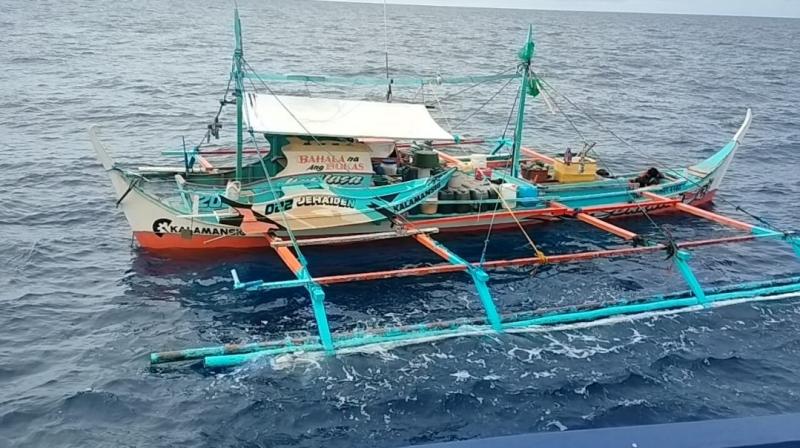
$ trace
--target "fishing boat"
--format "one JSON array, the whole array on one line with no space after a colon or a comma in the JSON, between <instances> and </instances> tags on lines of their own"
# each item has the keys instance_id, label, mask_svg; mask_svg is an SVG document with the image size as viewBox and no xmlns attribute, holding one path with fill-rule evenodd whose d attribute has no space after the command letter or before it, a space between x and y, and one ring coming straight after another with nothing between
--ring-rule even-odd
<instances>
[{"instance_id":1,"label":"fishing boat","mask_svg":"<svg viewBox=\"0 0 800 448\"><path fill-rule=\"evenodd\" d=\"M752 301L800 298L800 277L776 278L709 288L702 285L691 268L692 248L769 239L784 240L800 258L800 240L793 231L779 227L739 206L756 224L699 208L713 199L753 119L750 110L733 138L705 161L680 169L655 168L619 175L602 169L590 143L577 153L552 156L522 146L525 100L551 89L531 68L535 48L530 29L513 76L501 75L500 79L521 79L513 142L502 139L471 139L470 144L491 144L488 151L458 156L442 150L466 141L441 129L429 116L425 106L339 100L299 98L243 92L245 74L238 11L235 15L236 45L233 74L237 112L236 166L231 170L193 169L189 159L201 157L200 149L184 150L183 174L155 169L152 176L134 174L115 164L93 132L91 137L99 158L112 179L118 199L141 245L148 248L262 247L280 258L293 278L276 281L242 279L235 268L230 272L235 291L273 291L299 287L308 293L316 327L316 335L280 335L261 341L150 353L150 364L200 360L209 368L225 368L279 355L316 352L330 355L394 344L415 344L436 339L532 331L580 322L599 322L624 316L633 318L660 313L695 311ZM492 295L489 272L494 269L558 264L662 252L666 263L673 264L686 284L687 290L653 297L626 297L510 313ZM483 313L478 317L331 332L326 309L326 285L436 275L464 272L472 282ZM384 270L316 276L302 249L309 245L365 244L385 238L399 238L417 244L441 258L443 263ZM544 253L529 232L528 224L567 218L575 220L619 238L619 246L575 253ZM679 241L649 217L653 211L688 214L739 232L733 236ZM500 227L516 227L527 240L530 256L495 260L486 260L486 246L493 232ZM440 231L486 230L483 252L477 262L465 259L432 237ZM144 190L166 172L177 178L170 190L183 202L182 208L169 208ZM606 219L633 213L647 218L660 232L660 239L641 235ZM372 167L372 145L384 146L388 143L395 157L382 174ZM338 209L321 211L325 218L298 213L300 202ZM257 161L244 166L244 131L250 134ZM349 176L356 172L362 178L338 185L332 176ZM314 115L324 105L348 113ZM204 190L216 203L201 204L198 199ZM264 135L271 148L264 150L255 135ZM489 77L467 77L471 82L493 80ZM358 150L360 158L337 157ZM298 169L304 159L315 167ZM295 74L284 79L309 79ZM463 196L449 199L454 190ZM365 165L347 167L348 161ZM315 77L319 83L330 79Z\"/></svg>"},{"instance_id":2,"label":"fishing boat","mask_svg":"<svg viewBox=\"0 0 800 448\"><path fill-rule=\"evenodd\" d=\"M254 72L244 58L240 19L235 17L236 42L229 85L234 86L232 99L225 93L217 113L203 136L205 143L219 136L223 106L236 105L235 167L214 167L207 158L221 151L205 151L202 144L165 153L184 158L183 167L127 167L115 162L93 128L89 133L93 148L113 183L117 205L124 213L140 246L149 250L241 248L268 248L268 242L258 233L241 231L242 214L223 202L224 198L262 210L262 221L271 223L272 236L288 238L287 228L293 229L292 239L383 234L398 232L397 220L443 232L512 228L574 216L573 210L595 207L601 216L638 213L642 207L652 212L664 206L645 203L642 193L650 193L700 206L713 199L752 121L749 109L735 137L705 161L683 168L640 167L639 171L612 175L596 156L596 148L587 142L573 160L540 152L522 145L526 97L543 95L546 105L556 102L546 93L550 86L531 69L535 45L530 30L515 71L507 74L427 79L392 78L390 86L435 83L481 83L520 80L520 91L513 140L481 137L463 138L445 131L431 116L425 104L303 97L276 94L265 81L341 82L340 78L303 75L264 75ZM398 208L395 204L376 208L374 203L399 191L415 201ZM372 197L356 200L325 199L364 189ZM245 79L260 81L267 92L245 91ZM457 156L447 152L448 147L473 148L474 154ZM249 163L244 163L245 152L257 156ZM623 205L609 212L606 207ZM294 206L283 210L278 204Z\"/></svg>"}]
</instances>

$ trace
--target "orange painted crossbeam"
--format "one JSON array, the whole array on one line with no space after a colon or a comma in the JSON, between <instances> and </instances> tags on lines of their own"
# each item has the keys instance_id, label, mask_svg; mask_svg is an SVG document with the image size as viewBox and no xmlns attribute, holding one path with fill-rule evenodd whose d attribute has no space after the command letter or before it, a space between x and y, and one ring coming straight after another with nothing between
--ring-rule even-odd
<instances>
[{"instance_id":1,"label":"orange painted crossbeam","mask_svg":"<svg viewBox=\"0 0 800 448\"><path fill-rule=\"evenodd\" d=\"M614 225L593 216L582 210L581 211L570 208L565 205L555 201L551 201L550 205L553 207L562 208L568 211L568 213L572 214L580 221L591 225L600 229L618 236L626 240L634 240L639 236L635 233ZM638 208L642 207L640 203L634 206ZM635 205L633 204L625 204L628 205Z\"/></svg>"},{"instance_id":2,"label":"orange painted crossbeam","mask_svg":"<svg viewBox=\"0 0 800 448\"><path fill-rule=\"evenodd\" d=\"M747 231L751 231L754 227L753 225L731 218L724 216L684 203L676 203L675 206L676 209L714 222L737 229ZM648 192L643 192L642 195L648 198L656 200L661 200L667 198Z\"/></svg>"},{"instance_id":3,"label":"orange painted crossbeam","mask_svg":"<svg viewBox=\"0 0 800 448\"><path fill-rule=\"evenodd\" d=\"M450 257L446 250L445 250L434 241L431 237L426 234L418 234L413 236L414 239L427 248L445 260L450 262Z\"/></svg>"},{"instance_id":4,"label":"orange painted crossbeam","mask_svg":"<svg viewBox=\"0 0 800 448\"><path fill-rule=\"evenodd\" d=\"M451 164L458 165L464 163L462 161L455 157L441 151L436 151L436 152L440 159L444 160L446 163Z\"/></svg>"},{"instance_id":5,"label":"orange painted crossbeam","mask_svg":"<svg viewBox=\"0 0 800 448\"><path fill-rule=\"evenodd\" d=\"M514 267L577 262L601 258L611 258L658 252L667 248L663 243L649 246L632 247L584 252L572 254L550 255L544 260L538 257L529 257L506 260L496 260L483 263L473 263L475 267L492 268ZM319 277L314 279L317 283L325 285L361 281L443 274L466 271L467 266L450 264L437 265L415 268L400 269ZM677 243L677 247L684 249L706 246L750 241L759 237L755 235L737 236Z\"/></svg>"},{"instance_id":6,"label":"orange painted crossbeam","mask_svg":"<svg viewBox=\"0 0 800 448\"><path fill-rule=\"evenodd\" d=\"M209 171L213 170L214 166L204 157L198 154L197 159L197 160L204 170Z\"/></svg>"},{"instance_id":7,"label":"orange painted crossbeam","mask_svg":"<svg viewBox=\"0 0 800 448\"><path fill-rule=\"evenodd\" d=\"M302 269L302 264L291 250L287 247L273 247L273 249L281 259L284 263L294 274L298 274ZM265 233L264 237L266 238L268 245L271 245L274 240L272 237Z\"/></svg>"},{"instance_id":8,"label":"orange painted crossbeam","mask_svg":"<svg viewBox=\"0 0 800 448\"><path fill-rule=\"evenodd\" d=\"M617 226L585 213L581 212L582 213L577 213L576 218L583 222L591 225L600 229L618 236L626 240L633 240L639 236L635 233Z\"/></svg>"},{"instance_id":9,"label":"orange painted crossbeam","mask_svg":"<svg viewBox=\"0 0 800 448\"><path fill-rule=\"evenodd\" d=\"M552 164L553 164L557 161L554 158L538 152L530 148L522 147L521 152L537 160L543 161Z\"/></svg>"}]
</instances>

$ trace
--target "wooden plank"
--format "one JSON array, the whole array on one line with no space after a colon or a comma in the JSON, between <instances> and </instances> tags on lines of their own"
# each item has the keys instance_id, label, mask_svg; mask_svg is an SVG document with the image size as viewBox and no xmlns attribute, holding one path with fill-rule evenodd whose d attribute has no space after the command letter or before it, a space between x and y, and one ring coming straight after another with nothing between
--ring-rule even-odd
<instances>
[{"instance_id":1,"label":"wooden plank","mask_svg":"<svg viewBox=\"0 0 800 448\"><path fill-rule=\"evenodd\" d=\"M201 166L201 169L208 172L209 171L213 171L214 167L206 158L201 155L197 155L197 160Z\"/></svg>"},{"instance_id":2,"label":"wooden plank","mask_svg":"<svg viewBox=\"0 0 800 448\"><path fill-rule=\"evenodd\" d=\"M438 228L424 228L422 229L403 229L393 232L381 232L365 234L347 235L330 237L310 238L297 239L296 241L298 246L332 245L374 241L398 238L402 238L422 234L431 234L440 232ZM276 239L269 244L274 248L281 247L289 247L293 245L290 240Z\"/></svg>"}]
</instances>

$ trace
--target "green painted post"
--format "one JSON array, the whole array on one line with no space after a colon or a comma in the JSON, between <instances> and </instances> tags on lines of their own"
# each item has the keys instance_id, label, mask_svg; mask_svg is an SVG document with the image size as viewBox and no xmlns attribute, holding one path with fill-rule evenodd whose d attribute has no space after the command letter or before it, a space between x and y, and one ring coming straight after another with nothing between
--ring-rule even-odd
<instances>
[{"instance_id":1,"label":"green painted post","mask_svg":"<svg viewBox=\"0 0 800 448\"><path fill-rule=\"evenodd\" d=\"M519 52L519 56L523 72L522 75L522 83L520 91L519 103L512 150L512 160L511 175L518 178L520 174L520 165L522 135L524 120L524 112L529 80L530 65L535 53L535 45L532 39L532 25L530 25L526 43Z\"/></svg>"},{"instance_id":2,"label":"green painted post","mask_svg":"<svg viewBox=\"0 0 800 448\"><path fill-rule=\"evenodd\" d=\"M235 82L236 114L237 112L237 138L236 161L235 177L237 181L242 181L243 173L243 101L244 84L243 61L243 53L241 29L241 25L238 11L238 7L235 11L235 22L234 26L235 32L235 50L234 54L235 66L234 78Z\"/></svg>"}]
</instances>

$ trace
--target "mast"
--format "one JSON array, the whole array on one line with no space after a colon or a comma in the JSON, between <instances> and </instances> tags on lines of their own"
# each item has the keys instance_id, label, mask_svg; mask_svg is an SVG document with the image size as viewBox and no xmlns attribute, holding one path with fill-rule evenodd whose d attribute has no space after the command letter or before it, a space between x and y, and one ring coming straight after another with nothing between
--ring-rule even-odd
<instances>
[{"instance_id":1,"label":"mast","mask_svg":"<svg viewBox=\"0 0 800 448\"><path fill-rule=\"evenodd\" d=\"M529 81L530 65L535 53L535 45L532 38L532 25L529 25L529 29L525 45L521 48L518 54L522 71L522 83L520 91L519 104L517 115L512 152L512 160L511 175L518 178L520 174L520 166L521 146L524 117L525 100L529 90ZM535 96L537 92L530 92Z\"/></svg>"},{"instance_id":2,"label":"mast","mask_svg":"<svg viewBox=\"0 0 800 448\"><path fill-rule=\"evenodd\" d=\"M387 85L386 102L392 102L392 87L393 81L390 77L389 61L388 40L388 32L387 9L387 4L386 0L384 0L383 8L384 18L384 33L385 55L385 68Z\"/></svg>"},{"instance_id":3,"label":"mast","mask_svg":"<svg viewBox=\"0 0 800 448\"><path fill-rule=\"evenodd\" d=\"M244 74L243 67L244 61L243 54L241 30L241 25L238 10L236 7L234 22L235 41L234 62L234 71L233 75L235 83L237 134L236 159L235 180L242 181L243 151L243 112Z\"/></svg>"}]
</instances>

